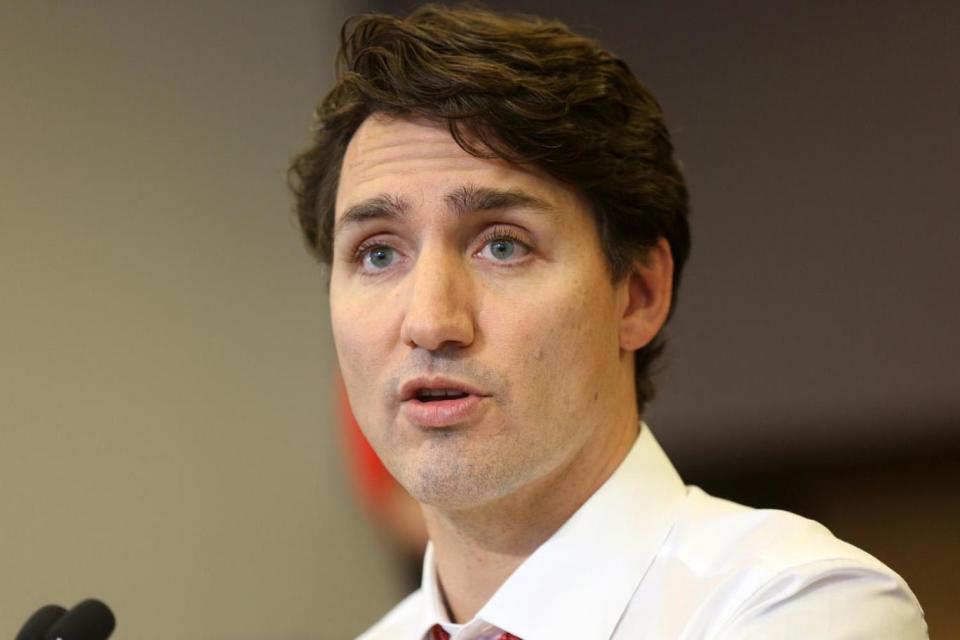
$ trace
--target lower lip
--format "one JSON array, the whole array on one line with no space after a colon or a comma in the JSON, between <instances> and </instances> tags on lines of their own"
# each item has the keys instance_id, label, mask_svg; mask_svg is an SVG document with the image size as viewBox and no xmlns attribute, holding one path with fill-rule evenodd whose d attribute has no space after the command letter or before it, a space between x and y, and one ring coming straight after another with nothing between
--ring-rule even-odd
<instances>
[{"instance_id":1,"label":"lower lip","mask_svg":"<svg viewBox=\"0 0 960 640\"><path fill-rule=\"evenodd\" d=\"M452 426L470 419L479 409L484 396L468 395L461 398L422 402L416 399L412 399L402 402L401 409L404 416L414 424L426 427L445 427Z\"/></svg>"}]
</instances>

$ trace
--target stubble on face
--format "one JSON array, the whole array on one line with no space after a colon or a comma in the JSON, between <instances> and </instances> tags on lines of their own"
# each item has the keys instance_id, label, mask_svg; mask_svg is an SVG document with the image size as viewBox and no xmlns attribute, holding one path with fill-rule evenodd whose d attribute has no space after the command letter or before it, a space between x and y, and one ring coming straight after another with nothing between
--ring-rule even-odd
<instances>
[{"instance_id":1,"label":"stubble on face","mask_svg":"<svg viewBox=\"0 0 960 640\"><path fill-rule=\"evenodd\" d=\"M372 118L359 129L345 159L337 207L338 214L351 202L383 193L402 196L413 206L407 221L368 229L398 239L410 258L403 269L375 280L358 274L336 254L344 248L336 243L331 282L331 310L335 340L344 379L358 423L389 470L418 501L449 510L465 509L499 499L573 466L597 447L617 396L622 393L613 291L593 222L580 198L551 179L499 162L471 157L456 145L444 128L407 120ZM523 266L506 267L484 263L458 244L463 235L473 236L468 218L452 220L443 207L444 194L467 184L527 190L555 205L558 215L522 214L490 219L494 223L521 228L533 239L535 258ZM404 342L401 336L410 301L425 276L419 269L442 252L463 279L453 291L465 292L460 303L474 328L471 344L448 344L429 351ZM466 424L427 429L406 422L400 417L397 391L404 381L417 376L443 376L466 382L487 392L482 411Z\"/></svg>"}]
</instances>

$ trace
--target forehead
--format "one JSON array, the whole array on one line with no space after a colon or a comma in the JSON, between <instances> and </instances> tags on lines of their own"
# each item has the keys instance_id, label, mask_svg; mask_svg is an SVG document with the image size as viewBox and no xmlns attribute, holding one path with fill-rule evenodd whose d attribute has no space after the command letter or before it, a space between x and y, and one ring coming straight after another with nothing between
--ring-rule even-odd
<instances>
[{"instance_id":1,"label":"forehead","mask_svg":"<svg viewBox=\"0 0 960 640\"><path fill-rule=\"evenodd\" d=\"M554 206L562 206L577 198L572 189L538 170L520 166L497 159L478 158L467 153L452 138L446 125L412 118L400 118L375 113L360 126L349 144L344 157L335 207L337 217L354 202L367 198L385 195L411 197L416 202L462 186L488 186L503 189L515 188L539 197Z\"/></svg>"}]
</instances>

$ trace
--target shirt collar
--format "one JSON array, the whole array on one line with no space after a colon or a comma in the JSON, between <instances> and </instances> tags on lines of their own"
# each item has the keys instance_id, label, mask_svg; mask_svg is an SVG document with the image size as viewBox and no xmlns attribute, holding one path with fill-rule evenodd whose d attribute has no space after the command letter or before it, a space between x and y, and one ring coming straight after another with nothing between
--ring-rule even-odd
<instances>
[{"instance_id":1,"label":"shirt collar","mask_svg":"<svg viewBox=\"0 0 960 640\"><path fill-rule=\"evenodd\" d=\"M450 621L443 600L437 576L432 542L428 542L424 556L421 588L422 598L419 617L417 638L423 637L434 624L449 625Z\"/></svg>"},{"instance_id":2,"label":"shirt collar","mask_svg":"<svg viewBox=\"0 0 960 640\"><path fill-rule=\"evenodd\" d=\"M646 425L641 423L640 434L625 459L611 476L560 529L536 550L507 580L477 614L477 618L522 638L576 637L581 638L609 638L671 528L677 512L687 493L683 482ZM422 636L436 623L449 623L437 580L432 544L428 544L424 560L421 604L417 626Z\"/></svg>"}]
</instances>

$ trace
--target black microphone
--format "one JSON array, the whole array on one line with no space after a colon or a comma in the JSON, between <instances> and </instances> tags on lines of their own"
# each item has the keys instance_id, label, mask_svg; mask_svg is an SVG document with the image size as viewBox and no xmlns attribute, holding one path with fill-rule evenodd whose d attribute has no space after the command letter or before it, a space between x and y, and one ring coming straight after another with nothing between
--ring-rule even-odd
<instances>
[{"instance_id":1,"label":"black microphone","mask_svg":"<svg viewBox=\"0 0 960 640\"><path fill-rule=\"evenodd\" d=\"M53 625L67 613L66 609L58 605L52 604L40 608L30 617L18 633L15 640L43 640L46 633Z\"/></svg>"},{"instance_id":2,"label":"black microphone","mask_svg":"<svg viewBox=\"0 0 960 640\"><path fill-rule=\"evenodd\" d=\"M94 599L88 599L78 604L57 621L46 633L43 640L107 640L115 628L115 619L109 607L101 601Z\"/></svg>"}]
</instances>

